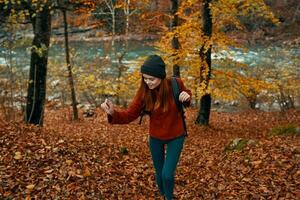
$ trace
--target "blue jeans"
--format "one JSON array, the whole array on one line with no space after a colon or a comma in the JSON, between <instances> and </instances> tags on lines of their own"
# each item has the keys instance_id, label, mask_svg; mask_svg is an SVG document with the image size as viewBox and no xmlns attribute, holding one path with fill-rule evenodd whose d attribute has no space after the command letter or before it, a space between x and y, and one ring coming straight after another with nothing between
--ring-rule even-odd
<instances>
[{"instance_id":1,"label":"blue jeans","mask_svg":"<svg viewBox=\"0 0 300 200\"><path fill-rule=\"evenodd\" d=\"M150 137L149 142L150 149L153 162L156 174L156 181L160 191L161 195L165 195L168 200L173 198L174 182L174 177L177 164L178 163L183 146L185 135L177 138L169 140L161 140ZM165 151L165 146L167 147L166 152Z\"/></svg>"}]
</instances>

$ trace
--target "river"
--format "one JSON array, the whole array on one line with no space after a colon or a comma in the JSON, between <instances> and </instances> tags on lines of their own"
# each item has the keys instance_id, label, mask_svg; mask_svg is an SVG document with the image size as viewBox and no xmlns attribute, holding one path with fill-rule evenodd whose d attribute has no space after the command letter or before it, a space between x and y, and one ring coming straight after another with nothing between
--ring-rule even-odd
<instances>
[{"instance_id":1,"label":"river","mask_svg":"<svg viewBox=\"0 0 300 200\"><path fill-rule=\"evenodd\" d=\"M246 63L250 66L254 66L262 64L276 65L284 63L295 65L299 67L300 63L293 63L294 60L300 59L300 48L285 48L278 46L258 46L254 47L248 47L249 51L244 52L242 49L233 48L227 51L222 51L212 54L212 59L221 59L226 57L238 62ZM111 51L109 42L88 42L84 41L82 42L71 42L70 47L75 55L76 55L74 59L77 65L80 65L91 62L97 58L110 57L112 63L117 62L117 60ZM152 46L150 42L136 41L129 41L128 50L123 60L124 64L134 63L137 58L155 53L156 49ZM15 49L11 52L14 61L17 65L25 70L29 70L30 58L30 46L23 46L23 47ZM65 60L65 52L62 44L52 44L49 50L49 61L54 60L59 60L62 64ZM0 46L0 65L6 65L9 59L8 59L10 51ZM116 42L116 48L120 53L123 49L121 43ZM212 64L214 68L214 63L212 63Z\"/></svg>"},{"instance_id":2,"label":"river","mask_svg":"<svg viewBox=\"0 0 300 200\"><path fill-rule=\"evenodd\" d=\"M253 47L248 47L248 51L244 51L236 48L232 48L226 51L225 50L218 52L212 54L212 68L216 67L214 60L219 61L225 58L229 58L235 61L247 64L251 67L260 66L268 66L281 67L292 66L296 73L300 74L300 48L286 48L283 46L257 46ZM117 59L111 51L111 47L110 42L102 42L104 41L94 42L81 41L77 42L70 42L70 48L73 55L73 60L76 66L83 66L86 64L94 62L98 58L108 58L112 64L117 63ZM9 66L9 57L11 54L12 58L13 64L23 71L25 72L29 70L30 60L30 46L23 46L23 47L15 49L11 51L0 46L0 65ZM139 41L129 41L128 50L123 60L123 63L128 66L133 68L138 67L136 60L140 57L150 55L156 52L156 49L152 46L151 42ZM62 63L64 66L65 60L65 53L63 44L52 44L49 50L49 62ZM124 48L120 42L116 42L116 48L120 53ZM0 74L1 78L6 75Z\"/></svg>"}]
</instances>

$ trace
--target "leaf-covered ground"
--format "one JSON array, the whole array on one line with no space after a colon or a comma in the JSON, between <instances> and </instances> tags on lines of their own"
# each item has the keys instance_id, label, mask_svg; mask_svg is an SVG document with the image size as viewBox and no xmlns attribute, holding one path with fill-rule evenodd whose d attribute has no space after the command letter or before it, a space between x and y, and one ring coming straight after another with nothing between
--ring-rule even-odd
<instances>
[{"instance_id":1,"label":"leaf-covered ground","mask_svg":"<svg viewBox=\"0 0 300 200\"><path fill-rule=\"evenodd\" d=\"M157 192L154 179L154 171L147 144L148 138L148 119L144 120L142 126L135 122L129 125L109 125L106 120L106 116L99 109L96 116L89 118L83 118L77 122L71 122L67 119L68 111L64 110L46 110L44 128L28 126L20 122L8 123L0 119L0 199L131 199L154 199ZM268 134L272 127L291 123L300 126L300 111L290 111L286 113L275 112L269 113L254 111L239 113L224 113L212 112L211 117L211 123L209 127L194 126L192 119L195 119L196 110L188 110L188 123L189 133L176 174L176 182L175 195L177 199L300 199L300 143L299 136L283 136L269 137ZM224 147L235 138L242 138L251 139L252 143L241 151L225 152Z\"/></svg>"}]
</instances>

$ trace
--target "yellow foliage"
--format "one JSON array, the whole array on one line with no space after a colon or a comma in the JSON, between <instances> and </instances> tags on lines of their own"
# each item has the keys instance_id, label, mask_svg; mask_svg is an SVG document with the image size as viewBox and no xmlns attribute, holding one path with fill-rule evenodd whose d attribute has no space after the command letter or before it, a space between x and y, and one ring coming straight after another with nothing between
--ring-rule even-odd
<instances>
[{"instance_id":1,"label":"yellow foliage","mask_svg":"<svg viewBox=\"0 0 300 200\"><path fill-rule=\"evenodd\" d=\"M232 47L238 47L247 50L243 46L239 44L223 32L223 28L229 25L233 26L243 32L245 28L239 19L242 16L256 15L272 21L277 24L278 21L263 0L226 0L212 1L210 6L213 24L211 37L206 37L202 30L202 17L200 12L203 1L195 0L182 1L177 13L182 23L171 31L167 31L166 33L157 44L160 50L164 52L166 61L169 65L177 64L182 67L182 76L189 77L187 81L188 86L195 92L194 94L197 100L204 94L212 92L216 96L227 99L231 99L241 94L246 95L252 95L252 91L259 92L264 88L269 87L265 82L245 76L233 71L229 72L226 69L217 71L213 68L212 76L210 82L205 81L209 71L207 63L200 58L200 51L205 54L211 46L213 52L220 52L221 49L225 51ZM180 49L172 49L171 42L174 37L178 38L180 45ZM239 67L245 67L245 64L240 64Z\"/></svg>"},{"instance_id":2,"label":"yellow foliage","mask_svg":"<svg viewBox=\"0 0 300 200\"><path fill-rule=\"evenodd\" d=\"M52 10L53 8L54 2L47 0L40 1L36 0L27 1L15 0L0 0L0 4L4 4L5 6L4 5L3 9L9 11L10 17L14 20L10 22L16 23L20 23L27 22L29 15L29 8L31 12L32 13L31 17L36 17L36 15L38 12L42 12L47 6L47 9ZM19 6L23 3L27 3L27 6Z\"/></svg>"}]
</instances>

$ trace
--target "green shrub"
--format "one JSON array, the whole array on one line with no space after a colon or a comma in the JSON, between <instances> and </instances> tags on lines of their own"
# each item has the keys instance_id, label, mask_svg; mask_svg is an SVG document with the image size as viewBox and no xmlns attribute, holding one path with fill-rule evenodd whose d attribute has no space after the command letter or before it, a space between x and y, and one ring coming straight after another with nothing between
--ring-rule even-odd
<instances>
[{"instance_id":1,"label":"green shrub","mask_svg":"<svg viewBox=\"0 0 300 200\"><path fill-rule=\"evenodd\" d=\"M128 148L126 147L121 147L120 149L120 153L123 155L127 155L129 152Z\"/></svg>"},{"instance_id":2,"label":"green shrub","mask_svg":"<svg viewBox=\"0 0 300 200\"><path fill-rule=\"evenodd\" d=\"M243 149L248 145L255 143L255 141L250 139L249 141L249 139L241 138L236 138L232 140L229 144L225 146L224 151L239 151Z\"/></svg>"},{"instance_id":3,"label":"green shrub","mask_svg":"<svg viewBox=\"0 0 300 200\"><path fill-rule=\"evenodd\" d=\"M270 136L288 135L300 135L300 128L292 124L286 124L288 125L284 125L273 127L269 133Z\"/></svg>"}]
</instances>

